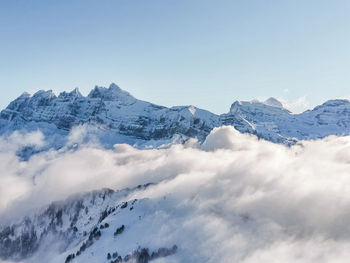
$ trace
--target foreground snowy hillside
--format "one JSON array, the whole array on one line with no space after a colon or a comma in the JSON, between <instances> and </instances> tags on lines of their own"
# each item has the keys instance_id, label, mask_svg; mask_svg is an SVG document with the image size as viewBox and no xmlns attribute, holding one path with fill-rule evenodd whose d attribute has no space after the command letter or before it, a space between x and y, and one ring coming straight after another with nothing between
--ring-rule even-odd
<instances>
[{"instance_id":1,"label":"foreground snowy hillside","mask_svg":"<svg viewBox=\"0 0 350 263\"><path fill-rule=\"evenodd\" d=\"M30 260L34 262L111 262L125 262L129 261L146 262L166 257L174 256L178 248L175 244L170 244L171 240L157 240L157 236L162 218L155 214L162 210L170 213L171 201L164 199L143 199L139 200L135 199L123 202L122 201L135 192L144 190L148 185L139 186L134 189L127 189L115 192L109 189L74 196L63 202L55 202L43 211L30 217L26 217L17 224L5 227L0 233L0 258L19 260L32 257Z\"/></svg>"},{"instance_id":2,"label":"foreground snowy hillside","mask_svg":"<svg viewBox=\"0 0 350 263\"><path fill-rule=\"evenodd\" d=\"M299 140L323 138L329 135L346 135L350 133L350 102L346 100L334 100L328 101L312 110L299 114L292 114L287 110L283 108L281 103L272 97L264 102L255 101L247 102L236 101L232 105L229 112L220 116L192 106L185 106L168 108L136 99L131 95L112 83L109 88L95 87L86 98L76 89L69 93L64 92L57 96L51 91L39 91L32 96L25 92L0 113L0 134L9 134L16 130L21 131L31 131L40 130L46 137L47 142L46 149L53 148L58 149L67 144L67 136L73 127L84 125L91 128L86 130L85 142L94 139L108 148L112 148L115 143L126 143L142 148L170 143L174 141L181 142L190 138L197 138L202 142L213 128L225 125L231 125L241 132L248 132L270 141L291 145Z\"/></svg>"}]
</instances>

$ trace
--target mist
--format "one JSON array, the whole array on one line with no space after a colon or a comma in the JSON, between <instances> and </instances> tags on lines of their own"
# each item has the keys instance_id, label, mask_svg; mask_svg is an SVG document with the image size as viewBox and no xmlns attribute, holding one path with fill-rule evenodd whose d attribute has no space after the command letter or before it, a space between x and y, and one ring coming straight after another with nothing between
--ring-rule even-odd
<instances>
[{"instance_id":1,"label":"mist","mask_svg":"<svg viewBox=\"0 0 350 263\"><path fill-rule=\"evenodd\" d=\"M141 150L125 144L119 144L110 150L103 149L97 142L38 153L25 162L16 155L19 150L28 145L39 148L45 145L45 137L39 132L25 134L17 133L0 138L0 225L13 221L54 201L62 200L74 194L104 188L120 189L150 183L155 185L127 197L132 198L157 200L167 196L170 205L159 213L167 214L155 218L160 225L167 226L172 234L157 233L157 240L172 239L181 246L185 254L196 262L347 262L350 257L350 229L348 225L350 218L350 137L331 136L321 140L302 141L292 147L288 147L259 139L253 135L240 133L233 128L227 126L214 129L202 145L192 138L185 145L174 145L168 148ZM80 132L74 130L68 142L79 141Z\"/></svg>"}]
</instances>

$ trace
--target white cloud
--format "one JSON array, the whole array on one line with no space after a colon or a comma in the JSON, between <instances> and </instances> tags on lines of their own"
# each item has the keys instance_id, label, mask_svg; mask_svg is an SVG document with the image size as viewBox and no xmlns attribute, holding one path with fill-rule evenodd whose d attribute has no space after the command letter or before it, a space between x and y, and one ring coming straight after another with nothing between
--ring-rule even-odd
<instances>
[{"instance_id":1,"label":"white cloud","mask_svg":"<svg viewBox=\"0 0 350 263\"><path fill-rule=\"evenodd\" d=\"M159 240L170 239L181 246L181 252L188 257L188 262L326 262L348 262L350 247L350 229L346 226L350 219L350 176L350 137L338 137L332 136L322 140L303 142L290 148L265 141L248 134L241 134L231 127L222 127L213 130L203 145L192 143L185 146L175 145L168 149L154 150L139 150L127 145L116 145L116 150L104 150L92 145L73 151L53 151L36 155L26 162L20 161L15 157L15 150L5 151L6 140L2 138L0 149L0 164L2 172L0 176L0 215L11 213L30 207L41 206L55 200L59 200L78 192L106 187L118 189L153 182L157 184L129 198L148 198L156 200L165 196L169 197L172 205L158 212L154 220L161 225L166 225L168 231L158 233Z\"/></svg>"},{"instance_id":2,"label":"white cloud","mask_svg":"<svg viewBox=\"0 0 350 263\"><path fill-rule=\"evenodd\" d=\"M296 113L301 113L309 109L310 109L310 103L307 98L306 96L303 96L291 101L283 98L279 98L278 100L283 104L283 107L289 110L293 113L298 114Z\"/></svg>"}]
</instances>

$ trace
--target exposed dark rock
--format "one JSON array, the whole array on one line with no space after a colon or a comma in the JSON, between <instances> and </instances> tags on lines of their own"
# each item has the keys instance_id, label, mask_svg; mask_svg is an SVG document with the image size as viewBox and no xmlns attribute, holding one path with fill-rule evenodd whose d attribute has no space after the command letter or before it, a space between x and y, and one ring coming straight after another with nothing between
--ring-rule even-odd
<instances>
[{"instance_id":1,"label":"exposed dark rock","mask_svg":"<svg viewBox=\"0 0 350 263\"><path fill-rule=\"evenodd\" d=\"M121 227L117 228L115 232L114 231L114 236L116 236L122 234L124 231L125 227L123 224Z\"/></svg>"}]
</instances>

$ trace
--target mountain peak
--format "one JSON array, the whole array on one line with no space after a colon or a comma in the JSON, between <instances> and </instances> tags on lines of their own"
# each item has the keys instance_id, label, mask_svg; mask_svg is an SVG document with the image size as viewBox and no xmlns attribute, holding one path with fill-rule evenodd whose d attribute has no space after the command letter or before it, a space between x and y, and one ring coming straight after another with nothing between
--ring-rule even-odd
<instances>
[{"instance_id":1,"label":"mountain peak","mask_svg":"<svg viewBox=\"0 0 350 263\"><path fill-rule=\"evenodd\" d=\"M37 91L36 93L34 93L33 97L54 97L55 95L53 91L51 90L41 90Z\"/></svg>"},{"instance_id":2,"label":"mountain peak","mask_svg":"<svg viewBox=\"0 0 350 263\"><path fill-rule=\"evenodd\" d=\"M283 108L283 106L281 102L275 98L273 97L271 97L269 98L262 103L269 106L280 108Z\"/></svg>"},{"instance_id":3,"label":"mountain peak","mask_svg":"<svg viewBox=\"0 0 350 263\"><path fill-rule=\"evenodd\" d=\"M21 99L30 98L31 96L32 95L27 92L23 92L18 98L18 99L21 98Z\"/></svg>"},{"instance_id":4,"label":"mountain peak","mask_svg":"<svg viewBox=\"0 0 350 263\"><path fill-rule=\"evenodd\" d=\"M84 96L80 93L79 88L76 88L74 89L70 92L69 93L67 92L63 92L59 94L59 98L79 98Z\"/></svg>"},{"instance_id":5,"label":"mountain peak","mask_svg":"<svg viewBox=\"0 0 350 263\"><path fill-rule=\"evenodd\" d=\"M78 87L76 87L76 88L72 90L69 94L72 96L77 97L83 97L81 93L80 92Z\"/></svg>"},{"instance_id":6,"label":"mountain peak","mask_svg":"<svg viewBox=\"0 0 350 263\"><path fill-rule=\"evenodd\" d=\"M105 87L101 87L96 85L90 92L88 96L88 98L102 98L104 93L105 93L107 89Z\"/></svg>"},{"instance_id":7,"label":"mountain peak","mask_svg":"<svg viewBox=\"0 0 350 263\"><path fill-rule=\"evenodd\" d=\"M136 100L131 94L126 91L122 90L119 86L114 83L112 83L109 87L108 89L104 87L95 86L95 88L89 93L88 97L91 98L100 98L107 101L113 101L118 100L128 102L132 102Z\"/></svg>"},{"instance_id":8,"label":"mountain peak","mask_svg":"<svg viewBox=\"0 0 350 263\"><path fill-rule=\"evenodd\" d=\"M109 87L109 90L115 90L121 92L122 90L117 84L113 83L111 83Z\"/></svg>"},{"instance_id":9,"label":"mountain peak","mask_svg":"<svg viewBox=\"0 0 350 263\"><path fill-rule=\"evenodd\" d=\"M263 102L257 99L254 99L250 101L236 101L231 105L230 112L231 114L235 114L236 113L243 107L247 109L257 108L261 108L262 109L267 106L281 109L285 110L281 102L276 99L276 98L271 97L264 101Z\"/></svg>"},{"instance_id":10,"label":"mountain peak","mask_svg":"<svg viewBox=\"0 0 350 263\"><path fill-rule=\"evenodd\" d=\"M133 99L133 97L130 93L126 91L121 89L119 86L114 83L111 83L108 89L108 91L109 91L111 95L113 95L117 97L124 96L132 97Z\"/></svg>"}]
</instances>

